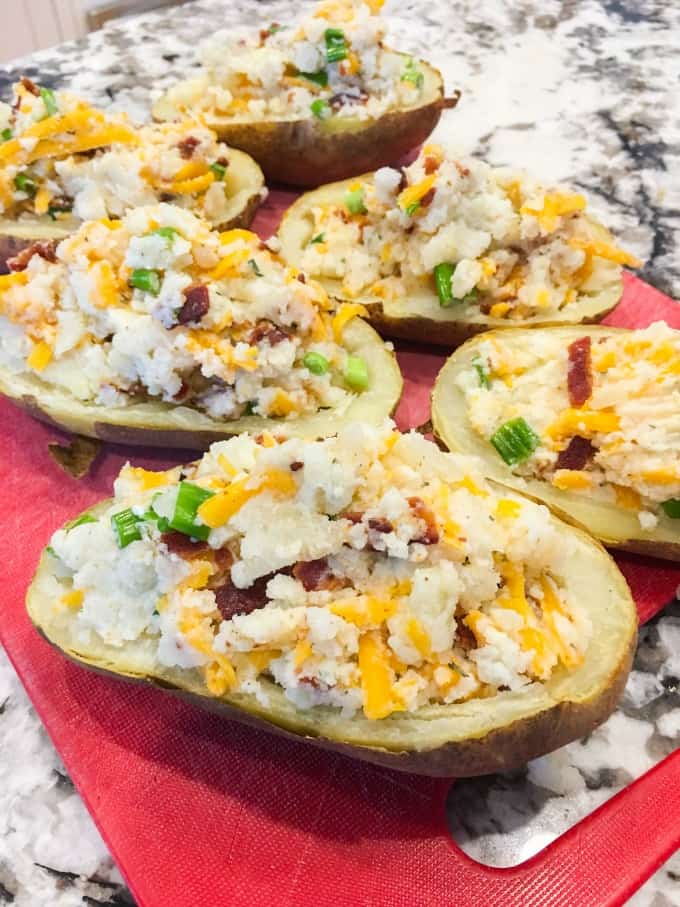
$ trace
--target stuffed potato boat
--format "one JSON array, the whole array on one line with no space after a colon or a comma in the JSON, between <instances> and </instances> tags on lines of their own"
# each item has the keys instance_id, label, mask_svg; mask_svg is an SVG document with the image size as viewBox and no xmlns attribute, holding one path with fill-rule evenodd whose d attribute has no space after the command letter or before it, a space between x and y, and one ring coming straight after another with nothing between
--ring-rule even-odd
<instances>
[{"instance_id":1,"label":"stuffed potato boat","mask_svg":"<svg viewBox=\"0 0 680 907\"><path fill-rule=\"evenodd\" d=\"M334 437L313 441L244 435L213 445L198 463L157 474L125 465L115 483L115 496L54 534L27 595L30 618L47 639L79 663L131 680L148 682L188 697L205 708L390 767L433 775L472 775L511 769L592 730L613 708L625 682L636 637L636 611L625 582L606 552L587 535L562 523L544 507L485 480L475 460L445 453L416 433L401 436L387 421L381 428L353 423Z\"/></svg>"},{"instance_id":2,"label":"stuffed potato boat","mask_svg":"<svg viewBox=\"0 0 680 907\"><path fill-rule=\"evenodd\" d=\"M14 86L13 105L0 104L0 263L35 241L59 240L74 232L84 220L119 217L131 208L170 200L199 214L221 229L249 225L261 200L267 196L262 171L250 157L219 142L215 133L197 121L187 120L175 124L135 127L122 115L108 116L69 94L42 88L25 78Z\"/></svg>"},{"instance_id":3,"label":"stuffed potato boat","mask_svg":"<svg viewBox=\"0 0 680 907\"><path fill-rule=\"evenodd\" d=\"M304 187L314 186L391 163L426 139L435 127L444 108L455 106L457 98L445 98L441 73L424 62L386 48L382 43L383 27L378 14L383 0L331 0L320 5L313 14L296 25L271 25L267 30L235 29L219 33L203 48L203 74L175 85L152 106L155 120L167 121L189 114L198 115L232 146L247 152L259 163L268 179Z\"/></svg>"},{"instance_id":4,"label":"stuffed potato boat","mask_svg":"<svg viewBox=\"0 0 680 907\"><path fill-rule=\"evenodd\" d=\"M380 421L394 409L401 392L401 376L393 354L370 327L356 318L359 306L332 307L323 288L281 263L254 234L241 229L218 233L188 210L162 204L133 210L118 221L90 221L59 245L38 243L13 260L14 271L0 278L0 391L46 421L72 432L118 442L205 449L212 441L243 431L279 427L281 431L315 436L334 431L343 420Z\"/></svg>"},{"instance_id":5,"label":"stuffed potato boat","mask_svg":"<svg viewBox=\"0 0 680 907\"><path fill-rule=\"evenodd\" d=\"M585 215L586 201L583 195L545 188L521 172L489 166L478 160L455 160L438 145L426 145L416 162L400 171L388 167L357 179L328 185L300 197L285 214L279 232L284 258L321 280L334 297L360 301L367 306L371 323L388 336L452 346L481 331L517 325L539 326L597 321L615 306L622 294L621 264L638 265L635 259L613 246L608 231Z\"/></svg>"},{"instance_id":6,"label":"stuffed potato boat","mask_svg":"<svg viewBox=\"0 0 680 907\"><path fill-rule=\"evenodd\" d=\"M659 322L644 330L632 331L601 326L494 332L470 340L447 361L437 380L433 395L434 430L450 449L482 457L488 474L547 503L610 546L680 561L680 333Z\"/></svg>"}]
</instances>

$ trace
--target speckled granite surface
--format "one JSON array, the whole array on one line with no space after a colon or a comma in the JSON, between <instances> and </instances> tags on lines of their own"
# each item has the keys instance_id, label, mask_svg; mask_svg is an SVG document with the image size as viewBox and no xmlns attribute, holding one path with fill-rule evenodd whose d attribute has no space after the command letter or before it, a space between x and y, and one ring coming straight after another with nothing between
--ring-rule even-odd
<instances>
[{"instance_id":1,"label":"speckled granite surface","mask_svg":"<svg viewBox=\"0 0 680 907\"><path fill-rule=\"evenodd\" d=\"M642 277L680 298L680 179L680 54L676 51L680 25L680 5L663 0L462 0L454 5L446 0L388 0L391 45L426 56L443 71L448 89L461 88L465 94L458 109L445 116L438 129L438 138L495 162L527 166L548 180L566 180L587 190L598 215L623 239L625 246L647 261ZM636 666L620 711L585 743L573 744L510 778L485 779L458 784L451 802L451 826L457 839L471 855L497 866L521 861L680 744L680 610L677 606L643 635ZM0 902L25 907L72 907L83 904L125 905L132 902L8 662L0 655ZM46 51L0 69L0 94L23 72L51 86L68 88L101 105L112 104L144 119L153 94L188 72L193 64L193 50L200 39L230 22L283 21L300 5L290 0L202 0L160 14L125 20L81 42ZM637 907L680 905L680 858L676 855L631 901Z\"/></svg>"}]
</instances>

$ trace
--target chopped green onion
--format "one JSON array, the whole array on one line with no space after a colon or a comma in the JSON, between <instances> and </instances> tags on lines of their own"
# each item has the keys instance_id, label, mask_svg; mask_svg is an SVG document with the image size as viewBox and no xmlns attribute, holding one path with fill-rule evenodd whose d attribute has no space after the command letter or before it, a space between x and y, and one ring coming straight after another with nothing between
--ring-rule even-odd
<instances>
[{"instance_id":1,"label":"chopped green onion","mask_svg":"<svg viewBox=\"0 0 680 907\"><path fill-rule=\"evenodd\" d=\"M670 499L661 503L661 507L667 516L673 519L680 519L680 499Z\"/></svg>"},{"instance_id":2,"label":"chopped green onion","mask_svg":"<svg viewBox=\"0 0 680 907\"><path fill-rule=\"evenodd\" d=\"M487 389L491 387L491 383L489 379L489 374L487 366L483 361L480 356L476 356L472 361L472 365L478 374L480 387L481 386Z\"/></svg>"},{"instance_id":3,"label":"chopped green onion","mask_svg":"<svg viewBox=\"0 0 680 907\"><path fill-rule=\"evenodd\" d=\"M215 175L215 178L219 181L223 181L226 173L226 167L218 162L213 162L209 167L210 171Z\"/></svg>"},{"instance_id":4,"label":"chopped green onion","mask_svg":"<svg viewBox=\"0 0 680 907\"><path fill-rule=\"evenodd\" d=\"M149 235L159 236L165 239L169 242L172 243L177 236L179 236L179 232L174 227L160 227L153 231Z\"/></svg>"},{"instance_id":5,"label":"chopped green onion","mask_svg":"<svg viewBox=\"0 0 680 907\"><path fill-rule=\"evenodd\" d=\"M272 23L266 31L267 36L271 36L282 30L286 28L286 26L281 25L277 23Z\"/></svg>"},{"instance_id":6,"label":"chopped green onion","mask_svg":"<svg viewBox=\"0 0 680 907\"><path fill-rule=\"evenodd\" d=\"M161 288L161 279L158 271L147 269L134 269L129 279L129 285L133 287L149 293L154 296L158 296Z\"/></svg>"},{"instance_id":7,"label":"chopped green onion","mask_svg":"<svg viewBox=\"0 0 680 907\"><path fill-rule=\"evenodd\" d=\"M209 537L210 528L206 525L196 523L197 510L204 501L212 497L215 493L189 482L183 481L180 484L173 516L169 523L170 528L197 539L205 541Z\"/></svg>"},{"instance_id":8,"label":"chopped green onion","mask_svg":"<svg viewBox=\"0 0 680 907\"><path fill-rule=\"evenodd\" d=\"M257 277L262 277L263 273L258 266L257 262L253 259L248 259L248 265L252 268L254 272Z\"/></svg>"},{"instance_id":9,"label":"chopped green onion","mask_svg":"<svg viewBox=\"0 0 680 907\"><path fill-rule=\"evenodd\" d=\"M139 527L140 518L136 516L130 508L124 510L111 516L111 525L116 537L117 543L119 548L124 548L132 542L141 539L141 535Z\"/></svg>"},{"instance_id":10,"label":"chopped green onion","mask_svg":"<svg viewBox=\"0 0 680 907\"><path fill-rule=\"evenodd\" d=\"M54 549L51 545L47 545L45 550L53 557L58 558L58 555L57 555L55 550Z\"/></svg>"},{"instance_id":11,"label":"chopped green onion","mask_svg":"<svg viewBox=\"0 0 680 907\"><path fill-rule=\"evenodd\" d=\"M415 213L421 206L421 201L415 201L406 208L405 212L408 216L412 217Z\"/></svg>"},{"instance_id":12,"label":"chopped green onion","mask_svg":"<svg viewBox=\"0 0 680 907\"><path fill-rule=\"evenodd\" d=\"M327 70L323 69L317 72L309 72L297 71L296 75L321 87L326 87L328 84L328 75Z\"/></svg>"},{"instance_id":13,"label":"chopped green onion","mask_svg":"<svg viewBox=\"0 0 680 907\"><path fill-rule=\"evenodd\" d=\"M0 132L0 137L4 143L12 139L13 135L12 129L8 127Z\"/></svg>"},{"instance_id":14,"label":"chopped green onion","mask_svg":"<svg viewBox=\"0 0 680 907\"><path fill-rule=\"evenodd\" d=\"M354 215L365 214L368 212L364 202L364 191L363 186L355 190L347 192L345 196L345 205L349 212Z\"/></svg>"},{"instance_id":15,"label":"chopped green onion","mask_svg":"<svg viewBox=\"0 0 680 907\"><path fill-rule=\"evenodd\" d=\"M22 191L31 197L35 195L38 187L35 181L29 173L25 171L21 171L15 176L14 183L17 190Z\"/></svg>"},{"instance_id":16,"label":"chopped green onion","mask_svg":"<svg viewBox=\"0 0 680 907\"><path fill-rule=\"evenodd\" d=\"M305 354L303 361L303 365L311 372L316 375L323 375L329 370L329 362L324 356L317 352L310 351Z\"/></svg>"},{"instance_id":17,"label":"chopped green onion","mask_svg":"<svg viewBox=\"0 0 680 907\"><path fill-rule=\"evenodd\" d=\"M325 235L323 232L318 234L311 239L309 244L315 244L324 243L325 241Z\"/></svg>"},{"instance_id":18,"label":"chopped green onion","mask_svg":"<svg viewBox=\"0 0 680 907\"><path fill-rule=\"evenodd\" d=\"M352 390L359 391L363 391L367 389L369 385L369 377L367 364L363 358L358 356L349 356L347 362L344 378L345 382Z\"/></svg>"},{"instance_id":19,"label":"chopped green onion","mask_svg":"<svg viewBox=\"0 0 680 907\"><path fill-rule=\"evenodd\" d=\"M313 114L317 119L324 120L330 118L332 115L332 110L328 102L322 99L317 99L311 103L310 108Z\"/></svg>"},{"instance_id":20,"label":"chopped green onion","mask_svg":"<svg viewBox=\"0 0 680 907\"><path fill-rule=\"evenodd\" d=\"M409 82L419 89L422 89L424 82L424 76L421 70L417 67L416 62L413 58L410 58L407 63L401 77L401 81Z\"/></svg>"},{"instance_id":21,"label":"chopped green onion","mask_svg":"<svg viewBox=\"0 0 680 907\"><path fill-rule=\"evenodd\" d=\"M326 53L326 59L329 64L341 61L347 57L347 48L346 39L343 31L335 28L329 28L325 30Z\"/></svg>"},{"instance_id":22,"label":"chopped green onion","mask_svg":"<svg viewBox=\"0 0 680 907\"><path fill-rule=\"evenodd\" d=\"M98 522L96 518L87 513L85 513L66 524L65 529L67 532L81 525L90 523L94 523Z\"/></svg>"},{"instance_id":23,"label":"chopped green onion","mask_svg":"<svg viewBox=\"0 0 680 907\"><path fill-rule=\"evenodd\" d=\"M500 426L490 439L492 444L507 465L513 466L523 462L527 459L540 443L540 438L522 417L518 417L507 422Z\"/></svg>"},{"instance_id":24,"label":"chopped green onion","mask_svg":"<svg viewBox=\"0 0 680 907\"><path fill-rule=\"evenodd\" d=\"M452 279L455 271L456 265L448 262L444 262L437 265L434 269L434 275L437 292L441 307L447 307L451 305L456 301L452 292Z\"/></svg>"},{"instance_id":25,"label":"chopped green onion","mask_svg":"<svg viewBox=\"0 0 680 907\"><path fill-rule=\"evenodd\" d=\"M62 214L69 213L72 211L72 207L65 207L62 205L56 207L49 204L47 212L48 215L53 221L57 220L58 216Z\"/></svg>"},{"instance_id":26,"label":"chopped green onion","mask_svg":"<svg viewBox=\"0 0 680 907\"><path fill-rule=\"evenodd\" d=\"M255 401L248 401L244 410L244 414L248 416L255 414L255 408L257 404Z\"/></svg>"},{"instance_id":27,"label":"chopped green onion","mask_svg":"<svg viewBox=\"0 0 680 907\"><path fill-rule=\"evenodd\" d=\"M55 116L58 112L58 107L54 91L48 88L40 87L40 95L42 99L48 116Z\"/></svg>"}]
</instances>

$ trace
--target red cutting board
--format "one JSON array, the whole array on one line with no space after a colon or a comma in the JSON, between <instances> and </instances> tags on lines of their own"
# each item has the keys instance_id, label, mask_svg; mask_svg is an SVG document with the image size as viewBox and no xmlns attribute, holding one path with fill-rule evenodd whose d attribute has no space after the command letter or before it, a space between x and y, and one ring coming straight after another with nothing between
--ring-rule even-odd
<instances>
[{"instance_id":1,"label":"red cutting board","mask_svg":"<svg viewBox=\"0 0 680 907\"><path fill-rule=\"evenodd\" d=\"M225 721L150 688L135 687L95 675L68 662L37 636L24 613L24 595L42 548L54 529L97 499L110 495L113 478L126 458L155 469L181 461L185 453L107 447L89 478L78 483L59 471L47 454L47 442L60 436L4 401L0 401L0 475L4 492L0 558L3 592L0 637L66 766L141 907L429 907L613 907L623 902L680 844L680 752L674 754L522 866L504 870L481 867L450 842L443 807L451 782L394 773ZM419 425L429 418L429 393L444 356L407 345L398 348L406 390L397 415L400 428ZM680 568L626 556L618 560L634 590L643 621L671 599L680 581ZM628 277L624 300L610 322L640 326L662 317L680 329L680 307L641 281ZM256 224L261 234L268 235L293 193L274 192Z\"/></svg>"}]
</instances>

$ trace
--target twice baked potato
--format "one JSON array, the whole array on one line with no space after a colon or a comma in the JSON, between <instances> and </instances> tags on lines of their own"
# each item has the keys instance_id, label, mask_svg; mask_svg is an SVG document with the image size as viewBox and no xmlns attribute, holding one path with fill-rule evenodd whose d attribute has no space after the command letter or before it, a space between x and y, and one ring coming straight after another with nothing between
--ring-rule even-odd
<instances>
[{"instance_id":1,"label":"twice baked potato","mask_svg":"<svg viewBox=\"0 0 680 907\"><path fill-rule=\"evenodd\" d=\"M22 254L22 269L0 278L0 391L44 421L71 432L114 442L204 449L213 441L247 430L277 429L289 433L316 436L332 431L345 420L381 421L394 410L401 392L401 376L393 354L370 327L356 318L359 306L332 307L323 288L278 261L254 233L238 229L219 234L187 210L162 204L133 210L118 221L88 222L58 246L38 243Z\"/></svg>"},{"instance_id":2,"label":"twice baked potato","mask_svg":"<svg viewBox=\"0 0 680 907\"><path fill-rule=\"evenodd\" d=\"M633 331L602 326L492 332L470 340L450 357L437 378L431 402L434 431L450 449L481 457L488 475L550 505L558 513L579 524L610 547L680 561L680 449L678 445L680 394L677 363L680 355L680 334L660 322L646 329Z\"/></svg>"},{"instance_id":3,"label":"twice baked potato","mask_svg":"<svg viewBox=\"0 0 680 907\"><path fill-rule=\"evenodd\" d=\"M492 168L480 161L454 159L438 145L425 145L417 161L400 171L388 168L354 179L327 185L300 197L284 215L279 232L284 258L319 279L334 298L358 300L367 307L370 321L385 335L453 347L479 331L520 325L541 326L598 321L618 303L622 293L621 265L640 263L612 245L610 233L586 215L585 196L560 190L548 190L523 173L505 168Z\"/></svg>"},{"instance_id":4,"label":"twice baked potato","mask_svg":"<svg viewBox=\"0 0 680 907\"><path fill-rule=\"evenodd\" d=\"M83 221L106 217L118 218L134 207L166 201L189 208L220 229L249 225L260 202L266 197L263 173L252 158L219 142L215 133L193 119L166 125L135 127L122 115L108 116L70 94L44 89L25 78L14 86L13 105L0 104L0 264L34 242L59 240L76 231Z\"/></svg>"},{"instance_id":5,"label":"twice baked potato","mask_svg":"<svg viewBox=\"0 0 680 907\"><path fill-rule=\"evenodd\" d=\"M82 665L128 680L149 683L229 717L391 768L437 776L462 776L506 771L589 732L612 711L623 688L636 638L636 610L623 577L599 544L526 498L486 481L473 460L445 453L416 433L401 435L387 423L379 428L355 424L322 441L241 437L215 444L200 462L160 474L125 466L115 483L115 496L55 533L43 555L26 600L31 621L50 642Z\"/></svg>"},{"instance_id":6,"label":"twice baked potato","mask_svg":"<svg viewBox=\"0 0 680 907\"><path fill-rule=\"evenodd\" d=\"M396 52L382 45L383 28L377 13L382 2L349 0L322 4L295 28L277 25L259 31L235 29L217 34L203 50L204 71L198 76L176 84L152 106L154 119L165 121L198 114L229 145L242 149L258 161L268 179L307 188L394 162L425 140L437 125L443 109L455 106L459 96L445 97L441 74L433 67L406 54Z\"/></svg>"}]
</instances>

